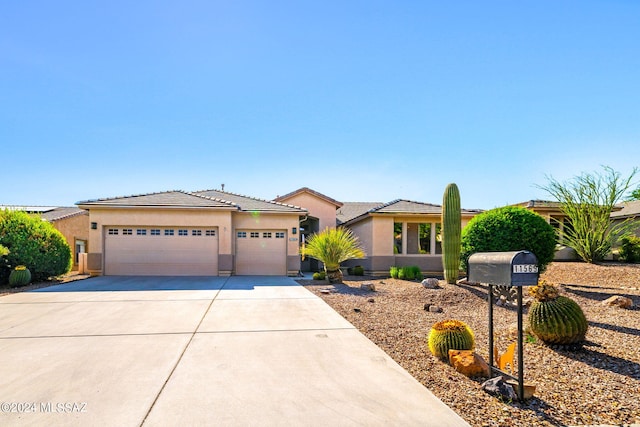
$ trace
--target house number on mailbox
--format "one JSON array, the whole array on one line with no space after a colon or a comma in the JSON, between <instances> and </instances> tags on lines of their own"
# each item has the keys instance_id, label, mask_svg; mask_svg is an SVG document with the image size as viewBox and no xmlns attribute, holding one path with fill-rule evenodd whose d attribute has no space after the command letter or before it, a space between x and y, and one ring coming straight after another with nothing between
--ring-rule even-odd
<instances>
[{"instance_id":1,"label":"house number on mailbox","mask_svg":"<svg viewBox=\"0 0 640 427\"><path fill-rule=\"evenodd\" d=\"M513 273L538 273L538 266L535 264L523 264L519 265L513 265Z\"/></svg>"}]
</instances>

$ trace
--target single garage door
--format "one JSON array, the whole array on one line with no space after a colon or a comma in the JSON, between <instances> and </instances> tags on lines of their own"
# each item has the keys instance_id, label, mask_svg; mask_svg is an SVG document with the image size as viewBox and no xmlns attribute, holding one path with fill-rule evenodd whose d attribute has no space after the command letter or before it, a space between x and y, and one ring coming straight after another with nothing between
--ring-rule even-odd
<instances>
[{"instance_id":1,"label":"single garage door","mask_svg":"<svg viewBox=\"0 0 640 427\"><path fill-rule=\"evenodd\" d=\"M105 275L144 275L167 276L218 276L218 230L214 228L154 227L108 227L105 231Z\"/></svg>"},{"instance_id":2,"label":"single garage door","mask_svg":"<svg viewBox=\"0 0 640 427\"><path fill-rule=\"evenodd\" d=\"M237 275L287 275L286 260L286 244L285 231L277 230L236 230L236 260L235 271Z\"/></svg>"}]
</instances>

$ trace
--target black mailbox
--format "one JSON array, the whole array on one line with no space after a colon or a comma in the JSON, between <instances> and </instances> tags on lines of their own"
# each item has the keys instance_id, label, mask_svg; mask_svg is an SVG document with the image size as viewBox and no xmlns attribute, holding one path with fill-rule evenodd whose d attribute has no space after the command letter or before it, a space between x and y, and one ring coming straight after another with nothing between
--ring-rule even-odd
<instances>
[{"instance_id":1,"label":"black mailbox","mask_svg":"<svg viewBox=\"0 0 640 427\"><path fill-rule=\"evenodd\" d=\"M536 256L532 252L526 251L513 251L511 252L486 252L476 253L470 256L468 260L468 281L473 282L505 286L530 286L537 285L538 281L538 261Z\"/></svg>"},{"instance_id":2,"label":"black mailbox","mask_svg":"<svg viewBox=\"0 0 640 427\"><path fill-rule=\"evenodd\" d=\"M515 286L517 291L518 343L518 387L516 392L520 400L524 400L523 323L522 290L524 286L533 286L538 284L539 273L537 257L530 251L513 251L511 252L490 252L476 253L470 256L467 263L467 277L469 282L483 283L488 285L489 331L488 335L489 349L489 364L492 371L497 371L506 376L506 374L493 366L494 359L493 328L493 286Z\"/></svg>"}]
</instances>

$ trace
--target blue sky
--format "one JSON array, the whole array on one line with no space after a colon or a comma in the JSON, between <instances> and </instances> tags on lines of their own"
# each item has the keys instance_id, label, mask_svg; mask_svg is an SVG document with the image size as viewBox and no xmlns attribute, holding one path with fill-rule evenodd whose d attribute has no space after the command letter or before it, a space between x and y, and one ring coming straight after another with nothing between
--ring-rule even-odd
<instances>
[{"instance_id":1,"label":"blue sky","mask_svg":"<svg viewBox=\"0 0 640 427\"><path fill-rule=\"evenodd\" d=\"M626 175L640 163L640 2L634 1L348 1L110 1L96 5L83 1L13 1L0 4L0 154L3 176L0 204L70 205L81 200L169 190L198 190L224 187L228 191L268 199L307 186L341 201L389 201L400 198L440 204L447 183L458 183L464 208L489 208L549 196L535 186L546 184L548 175L561 180L608 165Z\"/></svg>"}]
</instances>

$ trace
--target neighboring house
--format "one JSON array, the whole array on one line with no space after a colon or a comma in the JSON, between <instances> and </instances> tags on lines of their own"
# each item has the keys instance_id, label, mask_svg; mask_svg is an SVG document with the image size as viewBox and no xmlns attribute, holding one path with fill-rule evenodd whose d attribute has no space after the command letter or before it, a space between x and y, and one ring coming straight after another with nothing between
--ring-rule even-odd
<instances>
[{"instance_id":1,"label":"neighboring house","mask_svg":"<svg viewBox=\"0 0 640 427\"><path fill-rule=\"evenodd\" d=\"M612 213L611 217L615 224L627 220L629 220L635 223L635 226L631 230L636 236L640 237L640 200L636 200L622 203L622 209Z\"/></svg>"},{"instance_id":2,"label":"neighboring house","mask_svg":"<svg viewBox=\"0 0 640 427\"><path fill-rule=\"evenodd\" d=\"M39 215L42 219L51 223L64 237L72 251L73 255L73 269L78 267L79 254L88 251L89 227L89 216L88 212L77 207L36 206L4 206L0 205L0 209L20 210L33 215Z\"/></svg>"},{"instance_id":3,"label":"neighboring house","mask_svg":"<svg viewBox=\"0 0 640 427\"><path fill-rule=\"evenodd\" d=\"M300 271L298 232L300 220L308 214L306 209L282 203L267 201L216 190L193 192L175 191L83 201L76 204L81 208L89 211L91 247L86 261L90 274L119 275L221 275L294 275Z\"/></svg>"}]
</instances>

